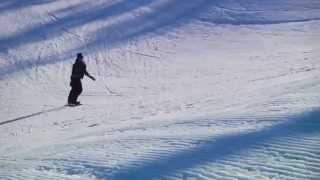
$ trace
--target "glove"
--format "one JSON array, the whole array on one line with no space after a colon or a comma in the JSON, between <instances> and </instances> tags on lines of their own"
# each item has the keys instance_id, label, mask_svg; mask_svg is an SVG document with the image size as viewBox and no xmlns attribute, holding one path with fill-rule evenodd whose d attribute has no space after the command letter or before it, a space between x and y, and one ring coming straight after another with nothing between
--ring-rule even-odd
<instances>
[{"instance_id":1,"label":"glove","mask_svg":"<svg viewBox=\"0 0 320 180\"><path fill-rule=\"evenodd\" d=\"M97 80L92 76L88 76L94 81Z\"/></svg>"}]
</instances>

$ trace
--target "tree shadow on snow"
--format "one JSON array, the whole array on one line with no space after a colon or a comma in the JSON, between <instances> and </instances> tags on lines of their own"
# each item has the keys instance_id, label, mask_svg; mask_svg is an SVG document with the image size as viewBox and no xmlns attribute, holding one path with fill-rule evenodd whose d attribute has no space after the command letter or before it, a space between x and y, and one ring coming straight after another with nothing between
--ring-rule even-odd
<instances>
[{"instance_id":1,"label":"tree shadow on snow","mask_svg":"<svg viewBox=\"0 0 320 180\"><path fill-rule=\"evenodd\" d=\"M70 165L62 170L68 174L80 174L85 171L90 173L99 179L122 179L139 180L160 179L166 176L174 175L175 173L212 162L223 160L233 155L246 151L254 149L257 145L281 138L291 137L295 137L298 139L302 135L306 135L320 132L320 110L315 110L315 111L304 113L295 117L290 118L279 124L257 131L237 134L227 135L212 139L213 140L208 139L203 144L188 151L177 152L170 155L165 155L154 160L147 161L140 163L142 165L133 165L127 168L117 170L113 170L107 167L95 165L84 162L74 162L70 161L62 162L62 164L66 163ZM80 169L76 168L78 167L83 167Z\"/></svg>"},{"instance_id":2,"label":"tree shadow on snow","mask_svg":"<svg viewBox=\"0 0 320 180\"><path fill-rule=\"evenodd\" d=\"M4 50L42 41L61 36L63 33L67 32L80 41L80 47L76 47L66 52L61 52L48 56L44 55L41 59L21 59L6 66L0 68L0 75L4 75L31 68L37 66L43 66L67 60L71 58L80 50L84 52L91 52L108 47L112 47L119 43L127 42L136 38L150 34L159 34L169 32L178 27L188 24L194 20L203 21L208 23L221 24L266 24L307 21L318 18L307 18L307 17L288 19L275 19L268 20L263 16L264 10L254 9L253 11L237 10L228 7L229 3L232 8L236 1L225 1L219 0L215 1L209 0L173 0L160 2L160 0L138 0L134 1L128 0L123 0L113 4L103 3L93 7L72 12L72 8L77 9L77 7L72 7L48 13L52 20L46 23L38 25L11 36L0 38L0 46ZM119 17L126 13L131 13L132 18L122 20L120 19L115 23L102 27L87 37L82 37L71 31L71 28L82 27L86 24L102 20L108 22L111 17ZM32 1L7 1L0 7L7 8L14 7L18 8L23 6L23 4L28 5L43 3L42 1L30 0ZM137 8L147 7L152 3L161 2L161 5L155 6L148 11L142 13L134 12ZM242 0L242 4L250 1L250 4L257 4L256 0ZM278 3L279 8L287 3ZM202 16L207 13L210 16ZM320 6L320 3L314 6Z\"/></svg>"},{"instance_id":3,"label":"tree shadow on snow","mask_svg":"<svg viewBox=\"0 0 320 180\"><path fill-rule=\"evenodd\" d=\"M84 41L81 37L76 37L80 41L82 41L83 46L75 48L63 53L58 53L48 56L41 57L41 60L37 59L21 59L6 66L0 68L0 72L1 76L38 66L43 66L67 60L68 59L73 58L74 54L80 50L89 52L90 50L94 50L104 48L107 46L113 46L119 43L126 42L152 32L167 32L193 18L199 13L204 11L210 3L210 0L200 0L184 2L178 0L166 1L166 2L151 12L142 15L138 15L131 19L122 21L120 20L115 24L102 28L97 31L92 33L93 38ZM52 21L45 24L41 24L32 28L11 36L0 38L0 46L5 47L8 49L28 44L42 41L47 39L61 36L64 32L69 31L69 29L82 26L86 24L101 20L107 20L109 18L133 11L138 8L146 6L157 0L140 0L136 1L124 0L111 5L100 5L97 7L84 10L67 15L68 16L59 17L59 12L50 14L50 16L54 16Z\"/></svg>"},{"instance_id":4,"label":"tree shadow on snow","mask_svg":"<svg viewBox=\"0 0 320 180\"><path fill-rule=\"evenodd\" d=\"M139 3L135 2L125 1L121 1L117 3L110 5L99 5L93 9L81 10L80 12L76 11L73 13L61 17L58 15L62 12L70 11L65 9L55 12L47 14L52 17L52 21L44 24L40 24L31 28L14 35L6 37L0 39L0 45L3 45L12 48L22 45L25 45L30 43L34 43L42 41L48 37L53 38L60 36L68 29L75 28L93 22L100 20L106 20L110 17L118 15L135 9L141 6L147 5L153 0L140 0Z\"/></svg>"},{"instance_id":5,"label":"tree shadow on snow","mask_svg":"<svg viewBox=\"0 0 320 180\"><path fill-rule=\"evenodd\" d=\"M256 145L274 139L292 136L296 137L300 135L306 134L319 133L320 129L320 109L312 112L303 114L285 121L285 122L260 131L237 134L225 136L218 138L192 150L178 153L154 162L147 162L143 165L139 167L130 169L124 169L118 172L114 175L115 179L126 179L127 177L131 179L147 179L156 178L172 174L176 172L197 166L206 163L224 159L230 156L252 148Z\"/></svg>"},{"instance_id":6,"label":"tree shadow on snow","mask_svg":"<svg viewBox=\"0 0 320 180\"><path fill-rule=\"evenodd\" d=\"M52 2L55 0L1 0L0 3L0 14L4 12L5 12L13 10L23 8L27 8L25 7L36 5L40 5Z\"/></svg>"}]
</instances>

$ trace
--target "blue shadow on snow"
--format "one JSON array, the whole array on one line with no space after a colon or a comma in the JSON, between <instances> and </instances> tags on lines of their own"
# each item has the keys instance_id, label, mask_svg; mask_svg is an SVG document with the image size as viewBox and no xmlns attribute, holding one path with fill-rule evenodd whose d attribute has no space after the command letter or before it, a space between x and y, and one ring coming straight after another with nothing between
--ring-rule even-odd
<instances>
[{"instance_id":1,"label":"blue shadow on snow","mask_svg":"<svg viewBox=\"0 0 320 180\"><path fill-rule=\"evenodd\" d=\"M264 13L269 11L277 13L282 11L272 9L260 10L249 4L257 5L263 3L270 6L269 0L268 2L253 0L244 0L240 3L253 11L244 11L246 10L228 8L229 4L221 0L187 0L183 1L179 0L163 1L162 4L156 7L146 13L140 14L133 13L134 18L127 20L120 20L116 23L102 28L92 33L88 40L83 40L83 37L77 37L76 33L74 37L81 41L82 46L70 50L66 52L58 53L48 56L44 56L40 59L22 59L6 66L0 68L0 74L1 76L38 66L43 66L67 60L71 58L79 51L91 52L135 39L145 35L154 33L159 34L169 32L176 28L187 24L195 20L215 24L246 25L256 25L275 24L291 22L301 22L313 20L318 20L320 16L304 17L285 19L274 16L276 19L266 19ZM60 36L71 29L76 27L80 27L86 24L101 20L108 21L109 18L119 16L125 13L133 12L135 10L142 7L147 7L152 3L158 2L159 0L122 0L111 5L107 3L89 9L72 12L73 8L75 9L78 7L72 7L58 10L47 15L52 17L52 21L32 27L14 35L0 38L0 46L3 50L41 41ZM36 0L22 1L15 0L11 1L6 1L0 4L0 8L19 8L24 5L28 6L52 1L49 0L43 1ZM275 1L272 3L277 3L277 9L287 8L289 0L281 2ZM320 3L315 3L313 8L320 8ZM228 1L232 7L236 3L233 1ZM63 12L70 12L72 13L62 16ZM298 10L305 10L304 6ZM287 11L296 11L292 8ZM307 4L300 2L300 5ZM204 15L209 13L209 16Z\"/></svg>"},{"instance_id":2,"label":"blue shadow on snow","mask_svg":"<svg viewBox=\"0 0 320 180\"><path fill-rule=\"evenodd\" d=\"M97 179L109 179L124 180L128 179L133 180L146 180L162 178L184 170L208 163L223 160L229 157L254 148L259 144L278 139L278 138L295 137L298 139L301 135L320 134L320 110L315 110L313 111L304 113L295 117L289 118L278 124L264 129L251 132L228 135L215 138L211 140L207 139L203 144L188 151L177 152L170 155L166 155L158 159L142 162L137 165L132 165L129 167L117 170L112 170L111 168L88 163L90 162L76 162L65 160L61 160L63 164L70 164L66 167L62 164L62 170L68 174L82 174L84 171L95 176ZM59 164L59 160L53 160ZM82 167L79 169L76 167Z\"/></svg>"}]
</instances>

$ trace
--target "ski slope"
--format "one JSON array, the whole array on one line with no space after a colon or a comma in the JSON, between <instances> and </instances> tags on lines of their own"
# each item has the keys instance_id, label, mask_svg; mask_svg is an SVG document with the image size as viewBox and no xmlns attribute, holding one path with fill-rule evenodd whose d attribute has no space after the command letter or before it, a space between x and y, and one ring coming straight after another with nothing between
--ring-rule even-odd
<instances>
[{"instance_id":1,"label":"ski slope","mask_svg":"<svg viewBox=\"0 0 320 180\"><path fill-rule=\"evenodd\" d=\"M102 179L128 180L173 179L185 180L220 179L226 180L241 179L320 179L320 72L320 1L316 0L179 0L27 0L1 0L0 8L0 179L9 180L24 179L69 179L73 180ZM83 79L83 92L79 98L84 105L72 108L65 106L70 88L69 84L72 65L78 52L83 52L88 71L98 80Z\"/></svg>"}]
</instances>

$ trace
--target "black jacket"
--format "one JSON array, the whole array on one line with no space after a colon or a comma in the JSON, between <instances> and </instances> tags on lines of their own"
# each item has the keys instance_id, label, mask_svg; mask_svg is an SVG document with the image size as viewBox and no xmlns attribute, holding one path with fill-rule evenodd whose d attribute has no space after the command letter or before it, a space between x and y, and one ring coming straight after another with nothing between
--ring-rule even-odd
<instances>
[{"instance_id":1,"label":"black jacket","mask_svg":"<svg viewBox=\"0 0 320 180\"><path fill-rule=\"evenodd\" d=\"M77 78L82 79L84 76L85 75L89 76L88 72L86 70L86 65L83 61L79 60L75 60L77 61L73 64L72 71L71 79L72 78Z\"/></svg>"}]
</instances>

